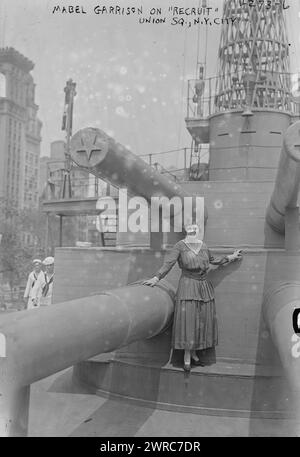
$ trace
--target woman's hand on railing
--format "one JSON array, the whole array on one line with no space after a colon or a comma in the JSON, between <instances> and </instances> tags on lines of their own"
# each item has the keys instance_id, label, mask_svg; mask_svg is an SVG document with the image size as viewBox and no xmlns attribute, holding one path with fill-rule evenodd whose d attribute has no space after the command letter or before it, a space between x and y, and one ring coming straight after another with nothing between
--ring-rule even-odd
<instances>
[{"instance_id":1,"label":"woman's hand on railing","mask_svg":"<svg viewBox=\"0 0 300 457\"><path fill-rule=\"evenodd\" d=\"M159 282L159 278L156 276L154 276L154 277L147 280L142 283L143 285L147 285L153 287Z\"/></svg>"}]
</instances>

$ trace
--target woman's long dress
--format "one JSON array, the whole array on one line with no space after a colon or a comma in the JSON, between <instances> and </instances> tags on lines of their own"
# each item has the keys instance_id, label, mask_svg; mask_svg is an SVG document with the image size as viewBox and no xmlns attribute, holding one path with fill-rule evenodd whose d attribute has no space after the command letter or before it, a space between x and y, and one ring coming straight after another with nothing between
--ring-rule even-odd
<instances>
[{"instance_id":1,"label":"woman's long dress","mask_svg":"<svg viewBox=\"0 0 300 457\"><path fill-rule=\"evenodd\" d=\"M209 268L209 264L222 265L229 262L227 257L214 258L207 247L204 242L198 253L194 252L184 240L182 240L175 244L164 263L156 275L160 280L166 275L177 262L182 271L177 290L172 337L172 346L174 349L195 350L200 350L216 346L218 343L218 330L213 286L207 279L207 271Z\"/></svg>"}]
</instances>

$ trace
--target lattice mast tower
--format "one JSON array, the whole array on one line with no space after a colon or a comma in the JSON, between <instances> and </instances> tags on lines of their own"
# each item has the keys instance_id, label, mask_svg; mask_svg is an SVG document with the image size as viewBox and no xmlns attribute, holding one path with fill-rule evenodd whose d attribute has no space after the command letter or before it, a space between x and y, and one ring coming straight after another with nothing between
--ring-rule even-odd
<instances>
[{"instance_id":1,"label":"lattice mast tower","mask_svg":"<svg viewBox=\"0 0 300 457\"><path fill-rule=\"evenodd\" d=\"M276 109L291 111L291 95L289 47L285 17L284 2L273 0L269 9L266 2L261 2L260 6L251 7L249 1L229 0L224 3L223 17L233 19L224 24L222 28L218 57L217 96L215 105L216 111L232 109L244 104L248 107L268 107Z\"/></svg>"},{"instance_id":2,"label":"lattice mast tower","mask_svg":"<svg viewBox=\"0 0 300 457\"><path fill-rule=\"evenodd\" d=\"M271 180L275 178L283 134L298 113L291 92L292 87L290 70L289 45L287 34L286 15L289 10L285 8L285 1L272 0L269 7L267 2L255 2L255 6L250 6L251 2L244 0L224 0L222 17L229 19L223 22L218 53L217 75L209 81L205 81L204 97L195 98L196 103L204 103L201 107L197 105L192 114L189 110L186 120L187 127L195 142L210 143L209 180ZM196 94L200 81L196 81L194 90ZM208 110L205 104L205 99L209 101Z\"/></svg>"}]
</instances>

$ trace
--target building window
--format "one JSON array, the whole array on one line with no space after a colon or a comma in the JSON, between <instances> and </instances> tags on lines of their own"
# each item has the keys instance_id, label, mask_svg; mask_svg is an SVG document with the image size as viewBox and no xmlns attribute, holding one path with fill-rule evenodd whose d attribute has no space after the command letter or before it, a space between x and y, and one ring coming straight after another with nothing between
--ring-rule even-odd
<instances>
[{"instance_id":1,"label":"building window","mask_svg":"<svg viewBox=\"0 0 300 457\"><path fill-rule=\"evenodd\" d=\"M6 76L2 73L0 73L0 97L6 97L7 95L6 78Z\"/></svg>"}]
</instances>

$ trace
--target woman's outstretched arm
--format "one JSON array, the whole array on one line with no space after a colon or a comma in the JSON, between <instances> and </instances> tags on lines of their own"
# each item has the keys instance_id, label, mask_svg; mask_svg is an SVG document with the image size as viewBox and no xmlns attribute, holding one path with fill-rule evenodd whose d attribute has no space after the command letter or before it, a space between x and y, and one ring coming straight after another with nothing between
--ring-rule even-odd
<instances>
[{"instance_id":1,"label":"woman's outstretched arm","mask_svg":"<svg viewBox=\"0 0 300 457\"><path fill-rule=\"evenodd\" d=\"M161 279L165 277L169 271L170 271L177 261L179 257L180 253L180 248L177 242L173 247L171 251L167 254L166 258L162 266L158 271L154 277L148 280L144 281L144 283L142 284L153 286Z\"/></svg>"},{"instance_id":2,"label":"woman's outstretched arm","mask_svg":"<svg viewBox=\"0 0 300 457\"><path fill-rule=\"evenodd\" d=\"M233 254L218 257L214 257L208 249L208 251L210 264L215 265L220 265L218 266L226 265L234 261L243 259L242 258L242 251L240 250L235 250Z\"/></svg>"},{"instance_id":3,"label":"woman's outstretched arm","mask_svg":"<svg viewBox=\"0 0 300 457\"><path fill-rule=\"evenodd\" d=\"M177 242L173 247L172 249L167 255L162 266L158 271L155 276L159 278L159 280L165 277L175 264L177 261L179 257L180 253L180 248Z\"/></svg>"}]
</instances>

